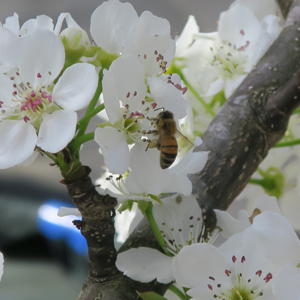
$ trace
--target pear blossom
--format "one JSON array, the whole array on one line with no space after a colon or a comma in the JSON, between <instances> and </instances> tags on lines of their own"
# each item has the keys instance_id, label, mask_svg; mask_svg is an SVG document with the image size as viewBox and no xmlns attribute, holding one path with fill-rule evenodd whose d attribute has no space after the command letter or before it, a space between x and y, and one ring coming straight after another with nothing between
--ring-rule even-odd
<instances>
[{"instance_id":1,"label":"pear blossom","mask_svg":"<svg viewBox=\"0 0 300 300\"><path fill-rule=\"evenodd\" d=\"M265 257L260 249L259 243L251 227L249 227L238 240L234 235L225 242L227 246L217 248L210 244L204 243L194 244L188 247L184 247L175 258L173 264L173 273L177 283L189 289L187 293L194 299L213 299L218 298L226 300L243 299L275 299L272 290L272 280L278 268L268 260Z\"/></svg>"},{"instance_id":2,"label":"pear blossom","mask_svg":"<svg viewBox=\"0 0 300 300\"><path fill-rule=\"evenodd\" d=\"M78 25L69 13L61 13L58 18L57 22L54 26L53 19L45 15L40 15L33 19L28 20L20 27L19 21L19 17L17 13L15 13L11 16L6 18L4 25L1 24L0 28L4 28L12 33L13 33L14 37L21 37L26 35L32 32L36 29L44 29L49 30L54 33L58 36L61 30L62 24L64 20L66 20L68 27L79 27Z\"/></svg>"},{"instance_id":3,"label":"pear blossom","mask_svg":"<svg viewBox=\"0 0 300 300\"><path fill-rule=\"evenodd\" d=\"M50 30L37 29L24 37L15 39L8 43L5 50L7 56L13 68L6 74L0 74L0 105L1 109L0 118L0 136L2 142L0 146L0 168L4 169L21 163L34 154L36 146L47 152L54 153L61 151L74 137L77 120L77 110L86 107L94 94L98 83L98 76L93 65L86 64L75 64L67 68L55 85L54 80L58 77L64 65L65 53L63 46L59 38Z\"/></svg>"},{"instance_id":4,"label":"pear blossom","mask_svg":"<svg viewBox=\"0 0 300 300\"><path fill-rule=\"evenodd\" d=\"M271 197L267 195L262 195L257 198L253 207L251 216L245 209L240 210L236 219L230 215L227 211L223 211L216 209L214 210L216 214L217 218L217 224L222 230L220 234L226 238L228 238L234 234L241 232L243 232L246 228L250 227L253 222L253 219L259 214L265 211L272 211L281 214L276 197Z\"/></svg>"},{"instance_id":5,"label":"pear blossom","mask_svg":"<svg viewBox=\"0 0 300 300\"><path fill-rule=\"evenodd\" d=\"M159 282L164 283L168 283L174 280L172 266L174 259L184 248L196 243L207 242L202 236L203 227L203 223L201 210L194 196L192 195L186 196L178 194L162 200L163 204L155 203L152 211L158 227L166 243L167 251L174 256L168 256L154 249L142 247L135 249L130 249L119 254L117 258L116 265L120 271L131 278L143 282L149 282L155 279ZM216 235L212 235L210 241L212 243Z\"/></svg>"},{"instance_id":6,"label":"pear blossom","mask_svg":"<svg viewBox=\"0 0 300 300\"><path fill-rule=\"evenodd\" d=\"M205 34L199 33L194 34L195 41L186 51L184 57L178 60L178 64L187 66L188 68L183 69L183 74L187 77L188 81L197 81L201 86L197 89L202 96L213 96L224 90L226 98L229 97L252 69L254 65L277 37L282 28L279 24L280 18L276 15L270 14L275 11L272 9L260 9L262 1L255 1L251 4L247 1L237 1L226 11L221 13L218 25L218 32L209 33ZM197 84L193 86L197 87Z\"/></svg>"},{"instance_id":7,"label":"pear blossom","mask_svg":"<svg viewBox=\"0 0 300 300\"><path fill-rule=\"evenodd\" d=\"M93 38L97 45L107 51L119 55L128 54L132 54L144 67L146 77L158 76L162 75L161 71L166 69L171 63L175 52L175 43L170 36L170 23L165 19L155 16L150 12L145 10L139 18L131 3L122 3L117 0L111 0L101 4L93 13L91 19L91 26L90 30Z\"/></svg>"},{"instance_id":8,"label":"pear blossom","mask_svg":"<svg viewBox=\"0 0 300 300\"><path fill-rule=\"evenodd\" d=\"M179 78L175 75L172 82L172 76L168 76L166 81L156 77L147 78L148 86L145 82L145 70L143 65L131 54L126 54L113 61L108 71L104 69L103 88L103 97L109 122L103 124L108 126L97 128L95 132L95 140L100 145L101 151L104 156L105 164L112 174L124 174L129 167L130 159L128 144L142 143L145 151L146 145L143 141L148 130L153 129L150 119L158 114L153 110L157 107L162 107L167 110L171 110L174 114L175 119L182 118L186 115L187 102L182 96L182 91L179 90L177 83ZM149 87L149 92L146 91Z\"/></svg>"}]
</instances>

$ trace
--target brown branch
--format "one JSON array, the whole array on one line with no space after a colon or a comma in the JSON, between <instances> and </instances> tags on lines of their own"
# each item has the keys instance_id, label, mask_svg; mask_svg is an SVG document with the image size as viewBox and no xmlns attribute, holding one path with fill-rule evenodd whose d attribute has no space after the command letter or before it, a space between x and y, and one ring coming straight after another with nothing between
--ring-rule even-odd
<instances>
[{"instance_id":1,"label":"brown branch","mask_svg":"<svg viewBox=\"0 0 300 300\"><path fill-rule=\"evenodd\" d=\"M82 221L75 221L73 222L76 227L81 230L82 235L86 238L88 246L89 264L89 274L88 281L97 283L108 281L119 272L115 265L117 253L114 247L114 236L115 232L113 218L115 214L114 208L117 204L117 200L107 195L99 195L89 176L90 168L78 164L75 169L78 170L71 175L64 174L65 179L61 182L66 185L70 196L82 215Z\"/></svg>"},{"instance_id":2,"label":"brown branch","mask_svg":"<svg viewBox=\"0 0 300 300\"><path fill-rule=\"evenodd\" d=\"M296 0L293 5L289 15L286 27L266 54L260 61L257 66L247 77L238 89L223 106L220 112L214 119L202 137L203 143L197 150L211 150L207 165L201 173L190 176L193 183L193 192L202 208L206 218L208 226L212 228L215 224L214 208L227 209L234 199L243 189L254 172L273 146L278 142L283 135L292 112L300 103L299 81L300 55L299 29L300 25L300 0ZM139 299L135 291L143 292L151 290L163 295L169 285L159 284L155 281L145 284L134 281L119 273L111 263L115 258L115 251L112 259L108 265L107 249L113 249L112 209L116 202L111 198L96 194L88 176L89 171L85 169L85 173L74 181L67 180L69 192L83 216L82 231L88 240L90 259L90 274L78 299L83 300L124 300ZM155 248L159 247L147 221L144 219L123 245L120 251L140 246ZM280 1L285 4L289 1Z\"/></svg>"},{"instance_id":3,"label":"brown branch","mask_svg":"<svg viewBox=\"0 0 300 300\"><path fill-rule=\"evenodd\" d=\"M281 12L284 18L286 19L287 16L290 9L291 5L293 2L293 0L277 0L277 2L281 10Z\"/></svg>"}]
</instances>

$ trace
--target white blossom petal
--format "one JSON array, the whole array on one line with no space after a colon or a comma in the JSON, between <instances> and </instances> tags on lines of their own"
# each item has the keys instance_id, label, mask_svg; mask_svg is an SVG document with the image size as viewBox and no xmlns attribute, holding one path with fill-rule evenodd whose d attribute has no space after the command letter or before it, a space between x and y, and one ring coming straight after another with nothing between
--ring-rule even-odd
<instances>
[{"instance_id":1,"label":"white blossom petal","mask_svg":"<svg viewBox=\"0 0 300 300\"><path fill-rule=\"evenodd\" d=\"M33 163L37 157L39 153L38 151L35 151L31 156L21 163L18 165L22 166L27 167Z\"/></svg>"},{"instance_id":2,"label":"white blossom petal","mask_svg":"<svg viewBox=\"0 0 300 300\"><path fill-rule=\"evenodd\" d=\"M224 89L225 97L228 99L233 93L236 89L246 77L248 75L234 75L233 77L227 80L226 81Z\"/></svg>"},{"instance_id":3,"label":"white blossom petal","mask_svg":"<svg viewBox=\"0 0 300 300\"><path fill-rule=\"evenodd\" d=\"M297 236L288 220L282 216L278 214L271 212L264 212L254 218L253 224L251 228L255 231L259 240L260 246L265 251L265 256L275 264L280 265L286 264L293 265L297 265L300 261L300 242Z\"/></svg>"},{"instance_id":4,"label":"white blossom petal","mask_svg":"<svg viewBox=\"0 0 300 300\"><path fill-rule=\"evenodd\" d=\"M45 86L53 82L60 72L63 67L65 59L65 53L63 45L60 39L52 32L47 30L38 29L23 38L16 39L21 45L22 51L17 58L18 65L20 73L25 82L30 82L33 87L40 87Z\"/></svg>"},{"instance_id":5,"label":"white blossom petal","mask_svg":"<svg viewBox=\"0 0 300 300\"><path fill-rule=\"evenodd\" d=\"M275 295L277 300L286 300L288 296L288 300L299 300L300 298L300 284L299 286L300 278L300 270L298 267L292 266L282 266L277 272L274 277L272 285L273 285L273 289L274 295Z\"/></svg>"},{"instance_id":6,"label":"white blossom petal","mask_svg":"<svg viewBox=\"0 0 300 300\"><path fill-rule=\"evenodd\" d=\"M247 41L250 41L249 47L251 48L256 44L258 40L261 27L259 22L251 10L244 6L237 4L229 10L224 12L220 16L219 29L218 29L221 42L222 41L229 41L238 48L247 45Z\"/></svg>"},{"instance_id":7,"label":"white blossom petal","mask_svg":"<svg viewBox=\"0 0 300 300\"><path fill-rule=\"evenodd\" d=\"M202 225L202 212L198 203L193 195L185 196L179 194L166 198L161 198L163 205L155 202L153 206L153 215L160 231L165 233L167 240L172 241L172 245L179 245L184 246L188 245L192 238L195 243L201 233Z\"/></svg>"},{"instance_id":8,"label":"white blossom petal","mask_svg":"<svg viewBox=\"0 0 300 300\"><path fill-rule=\"evenodd\" d=\"M119 270L123 272L127 276L137 281L144 282L149 282L155 279L161 283L168 283L174 280L172 272L172 265L173 257L169 257L158 251L150 248L141 247L136 249L133 248L127 251L120 253L117 257L116 265Z\"/></svg>"},{"instance_id":9,"label":"white blossom petal","mask_svg":"<svg viewBox=\"0 0 300 300\"><path fill-rule=\"evenodd\" d=\"M260 22L265 16L269 15L273 15L277 16L280 12L276 3L274 0L263 0L265 1L257 0L237 0L232 3L230 7L231 8L236 5L241 5L245 6L251 10L255 15Z\"/></svg>"},{"instance_id":10,"label":"white blossom petal","mask_svg":"<svg viewBox=\"0 0 300 300\"><path fill-rule=\"evenodd\" d=\"M224 79L222 78L218 78L212 82L209 87L209 88L205 94L205 96L211 96L215 95L224 89L225 83ZM203 76L205 76L205 73L203 73Z\"/></svg>"},{"instance_id":11,"label":"white blossom petal","mask_svg":"<svg viewBox=\"0 0 300 300\"><path fill-rule=\"evenodd\" d=\"M148 79L148 84L150 88L150 92L157 103L159 107L163 107L166 110L171 110L174 115L174 119L181 119L187 115L187 108L189 103L190 102L183 98L182 91L178 90L173 84L162 81L159 77L154 76L154 77Z\"/></svg>"},{"instance_id":12,"label":"white blossom petal","mask_svg":"<svg viewBox=\"0 0 300 300\"><path fill-rule=\"evenodd\" d=\"M36 144L37 140L37 136L34 127L30 123L26 123L20 119L20 121L14 120L6 120L1 122L0 123L0 137L1 141L0 146L0 169L5 169L14 166L23 162L33 154Z\"/></svg>"},{"instance_id":13,"label":"white blossom petal","mask_svg":"<svg viewBox=\"0 0 300 300\"><path fill-rule=\"evenodd\" d=\"M30 19L25 22L22 26L20 31L20 35L23 36L24 36L32 32L37 29L45 29L53 32L54 25L53 24L53 20L49 17L45 15L40 15L35 18L37 19Z\"/></svg>"},{"instance_id":14,"label":"white blossom petal","mask_svg":"<svg viewBox=\"0 0 300 300\"><path fill-rule=\"evenodd\" d=\"M172 177L168 175L169 169L161 169L160 164L160 152L156 149L149 149L145 152L146 145L141 143L135 145L130 151L130 166L132 170L128 176L133 176L136 183L143 192L143 193L150 194L158 195L164 191L171 183Z\"/></svg>"},{"instance_id":15,"label":"white blossom petal","mask_svg":"<svg viewBox=\"0 0 300 300\"><path fill-rule=\"evenodd\" d=\"M251 225L250 221L248 218L248 223L245 223L238 220L232 217L228 212L215 209L214 211L215 211L217 218L217 226L219 226L222 230L220 234L226 238L228 238L233 235L235 234L243 231Z\"/></svg>"},{"instance_id":16,"label":"white blossom petal","mask_svg":"<svg viewBox=\"0 0 300 300\"><path fill-rule=\"evenodd\" d=\"M197 243L187 247L184 247L174 259L173 266L173 273L177 283L181 286L191 288L187 293L192 296L201 294L204 300L206 296L212 296L212 292L208 289L207 284L209 277L213 276L216 281L224 286L228 280L226 274L220 271L228 269L227 262L224 255L215 247L209 244L203 243Z\"/></svg>"},{"instance_id":17,"label":"white blossom petal","mask_svg":"<svg viewBox=\"0 0 300 300\"><path fill-rule=\"evenodd\" d=\"M93 38L97 45L102 48L109 52L118 54L123 51L122 47L116 43L116 33L122 36L128 33L129 29L132 25L138 18L137 14L133 7L130 3L122 3L117 0L113 0L111 1L103 2L93 13L91 17L91 26L90 31Z\"/></svg>"},{"instance_id":18,"label":"white blossom petal","mask_svg":"<svg viewBox=\"0 0 300 300\"><path fill-rule=\"evenodd\" d=\"M129 151L128 147L124 133L119 131L112 127L108 126L104 128L97 128L95 132L95 140L99 145L102 153L104 157L104 161L105 165L111 173L116 174L124 174L129 167Z\"/></svg>"},{"instance_id":19,"label":"white blossom petal","mask_svg":"<svg viewBox=\"0 0 300 300\"><path fill-rule=\"evenodd\" d=\"M156 53L163 55L164 59L167 63L167 67L171 63L175 53L175 42L170 37L170 23L165 19L154 16L150 11L144 11L130 29L128 36L124 38L124 51L133 54L145 68L145 76L149 78L162 72L158 62L156 61L157 55Z\"/></svg>"},{"instance_id":20,"label":"white blossom petal","mask_svg":"<svg viewBox=\"0 0 300 300\"><path fill-rule=\"evenodd\" d=\"M5 20L5 24L4 22L3 27L8 29L16 36L20 35L19 34L20 27L19 22L19 17L17 13L14 13L13 16L7 17Z\"/></svg>"},{"instance_id":21,"label":"white blossom petal","mask_svg":"<svg viewBox=\"0 0 300 300\"><path fill-rule=\"evenodd\" d=\"M201 171L204 167L207 161L208 157L209 151L200 151L194 152L194 148L192 148L183 158L178 164L171 168L170 167L170 172L173 174L180 174L185 175L190 174L194 174ZM196 147L202 144L202 139L198 137L197 136L194 143Z\"/></svg>"},{"instance_id":22,"label":"white blossom petal","mask_svg":"<svg viewBox=\"0 0 300 300\"><path fill-rule=\"evenodd\" d=\"M190 15L186 24L181 34L176 41L176 52L175 57L179 57L182 55L184 55L184 51L190 46L194 40L194 34L199 32L199 26L198 26L194 16Z\"/></svg>"},{"instance_id":23,"label":"white blossom petal","mask_svg":"<svg viewBox=\"0 0 300 300\"><path fill-rule=\"evenodd\" d=\"M102 84L103 86L103 99L107 99L107 101L104 100L105 106L105 110L107 114L109 120L111 124L115 124L122 116L121 115L119 96L117 92L113 73L106 70L105 69L103 73L104 75Z\"/></svg>"},{"instance_id":24,"label":"white blossom petal","mask_svg":"<svg viewBox=\"0 0 300 300\"><path fill-rule=\"evenodd\" d=\"M38 136L38 141L37 145L46 151L52 153L56 153L60 151L67 146L67 145L73 138L75 134L76 125L77 121L77 113L67 110L58 110L51 114L47 113L43 114L43 120L41 124Z\"/></svg>"},{"instance_id":25,"label":"white blossom petal","mask_svg":"<svg viewBox=\"0 0 300 300\"><path fill-rule=\"evenodd\" d=\"M119 59L114 60L109 69L109 70L113 75L114 82L118 97L124 104L128 104L130 108L136 107L140 106L142 99L146 96L147 88L145 84L144 74L144 70L143 66L133 55L129 54L123 54ZM105 86L103 86L104 103L106 103L111 100L106 97Z\"/></svg>"},{"instance_id":26,"label":"white blossom petal","mask_svg":"<svg viewBox=\"0 0 300 300\"><path fill-rule=\"evenodd\" d=\"M98 75L93 65L85 63L78 63L71 66L65 70L63 74L59 79L57 83L54 87L53 94L53 100L63 108L74 111L81 109L87 106L95 93L98 83Z\"/></svg>"}]
</instances>

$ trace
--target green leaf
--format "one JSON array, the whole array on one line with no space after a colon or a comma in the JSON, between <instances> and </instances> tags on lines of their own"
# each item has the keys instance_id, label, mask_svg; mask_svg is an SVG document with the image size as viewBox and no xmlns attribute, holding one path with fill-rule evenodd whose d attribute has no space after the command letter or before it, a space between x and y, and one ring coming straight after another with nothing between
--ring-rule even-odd
<instances>
[{"instance_id":1,"label":"green leaf","mask_svg":"<svg viewBox=\"0 0 300 300\"><path fill-rule=\"evenodd\" d=\"M140 200L136 203L138 203L138 207L141 211L143 215L146 215L146 211L148 207L149 203L148 201L144 200Z\"/></svg>"},{"instance_id":2,"label":"green leaf","mask_svg":"<svg viewBox=\"0 0 300 300\"><path fill-rule=\"evenodd\" d=\"M139 293L138 291L137 293L142 299L147 300L168 300L168 299L164 297L157 294L156 293L151 291L152 292Z\"/></svg>"},{"instance_id":3,"label":"green leaf","mask_svg":"<svg viewBox=\"0 0 300 300\"><path fill-rule=\"evenodd\" d=\"M154 200L158 202L162 205L163 204L159 197L155 195L149 194L148 195L149 197Z\"/></svg>"},{"instance_id":4,"label":"green leaf","mask_svg":"<svg viewBox=\"0 0 300 300\"><path fill-rule=\"evenodd\" d=\"M131 200L127 200L123 202L118 210L119 213L121 213L126 210L128 209L130 212L135 201Z\"/></svg>"},{"instance_id":5,"label":"green leaf","mask_svg":"<svg viewBox=\"0 0 300 300\"><path fill-rule=\"evenodd\" d=\"M212 108L216 105L215 104L219 102L221 107L222 105L223 107L223 105L226 101L227 100L224 93L224 90L222 90L222 91L215 95L209 104Z\"/></svg>"}]
</instances>

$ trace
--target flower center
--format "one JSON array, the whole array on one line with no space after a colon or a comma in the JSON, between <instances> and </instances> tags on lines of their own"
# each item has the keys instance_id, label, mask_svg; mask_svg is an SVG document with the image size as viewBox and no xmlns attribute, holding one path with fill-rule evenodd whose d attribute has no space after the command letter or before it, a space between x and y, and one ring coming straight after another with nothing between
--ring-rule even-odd
<instances>
[{"instance_id":1,"label":"flower center","mask_svg":"<svg viewBox=\"0 0 300 300\"><path fill-rule=\"evenodd\" d=\"M230 270L224 270L225 273L229 278L230 285L226 284L224 286L220 283L216 282L216 280L213 276L209 276L209 282L207 286L212 292L213 298L225 300L250 300L259 299L260 296L263 296L263 292L266 286L270 281L273 277L271 273L269 273L262 277L262 271L260 270L256 271L250 278L247 278L243 275L246 274L245 269L245 264L246 260L245 256L242 256L239 261L236 256L232 256L233 268Z\"/></svg>"},{"instance_id":2,"label":"flower center","mask_svg":"<svg viewBox=\"0 0 300 300\"><path fill-rule=\"evenodd\" d=\"M245 65L248 59L248 57L245 51L250 42L247 41L246 45L242 46L238 48L234 45L228 42L223 42L222 46L218 48L210 48L213 54L213 59L210 65L217 67L224 78L230 79L235 75L241 75L246 74L245 70Z\"/></svg>"},{"instance_id":3,"label":"flower center","mask_svg":"<svg viewBox=\"0 0 300 300\"><path fill-rule=\"evenodd\" d=\"M157 105L155 102L148 103L146 100L142 100L138 106L136 106L134 110L131 108L130 104L126 104L123 109L123 113L121 121L117 122L116 128L124 131L127 137L127 143L130 144L141 142L143 141L142 137L144 136L149 122L146 118L149 113L154 110ZM144 119L147 121L144 123Z\"/></svg>"},{"instance_id":4,"label":"flower center","mask_svg":"<svg viewBox=\"0 0 300 300\"><path fill-rule=\"evenodd\" d=\"M13 83L13 88L12 97L10 103L5 103L0 100L1 116L2 121L5 119L18 120L22 119L26 122L30 122L38 130L42 120L42 116L44 112L51 113L61 108L53 103L52 94L44 87L42 88L34 87L28 82L24 83L21 78L19 73L15 71L15 75L10 77L10 79ZM39 78L42 76L38 72L37 77Z\"/></svg>"}]
</instances>

